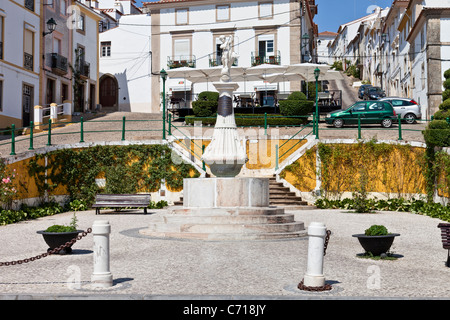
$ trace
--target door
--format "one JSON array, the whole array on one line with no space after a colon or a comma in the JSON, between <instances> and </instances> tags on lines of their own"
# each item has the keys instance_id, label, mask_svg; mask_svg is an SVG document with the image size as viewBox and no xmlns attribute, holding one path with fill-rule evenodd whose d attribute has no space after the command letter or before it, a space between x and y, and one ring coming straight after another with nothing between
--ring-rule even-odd
<instances>
[{"instance_id":1,"label":"door","mask_svg":"<svg viewBox=\"0 0 450 320\"><path fill-rule=\"evenodd\" d=\"M99 96L101 106L104 107L117 107L118 95L118 86L117 81L114 77L107 76L100 80L100 98Z\"/></svg>"},{"instance_id":2,"label":"door","mask_svg":"<svg viewBox=\"0 0 450 320\"><path fill-rule=\"evenodd\" d=\"M374 103L369 103L368 110L365 121L365 123L381 123L383 118L384 112L385 111L384 104L383 102L372 102Z\"/></svg>"},{"instance_id":3,"label":"door","mask_svg":"<svg viewBox=\"0 0 450 320\"><path fill-rule=\"evenodd\" d=\"M33 101L34 89L33 87L29 85L23 84L22 106L22 127L26 127L30 126L31 116L31 110L33 105Z\"/></svg>"},{"instance_id":4,"label":"door","mask_svg":"<svg viewBox=\"0 0 450 320\"><path fill-rule=\"evenodd\" d=\"M349 119L344 119L345 122L349 124L357 124L358 122L358 117L362 118L361 119L361 123L365 123L366 109L366 102L356 102L351 109L351 113L350 111L348 115Z\"/></svg>"},{"instance_id":5,"label":"door","mask_svg":"<svg viewBox=\"0 0 450 320\"><path fill-rule=\"evenodd\" d=\"M89 93L90 109L91 111L95 110L96 104L96 88L95 84L90 84Z\"/></svg>"}]
</instances>

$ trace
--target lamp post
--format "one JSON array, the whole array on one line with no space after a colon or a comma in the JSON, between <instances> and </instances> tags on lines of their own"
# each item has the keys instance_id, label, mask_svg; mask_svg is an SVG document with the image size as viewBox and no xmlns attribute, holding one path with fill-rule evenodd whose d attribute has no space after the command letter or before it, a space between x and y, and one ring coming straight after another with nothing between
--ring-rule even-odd
<instances>
[{"instance_id":1,"label":"lamp post","mask_svg":"<svg viewBox=\"0 0 450 320\"><path fill-rule=\"evenodd\" d=\"M165 119L166 105L166 97L165 88L165 84L167 77L167 73L163 68L160 72L160 75L163 81L163 140L167 139L166 138L166 123Z\"/></svg>"},{"instance_id":2,"label":"lamp post","mask_svg":"<svg viewBox=\"0 0 450 320\"><path fill-rule=\"evenodd\" d=\"M316 105L316 129L315 131L316 135L316 139L319 139L319 119L318 100L318 79L320 74L320 70L321 69L317 68L314 70L314 74L316 83L316 97L315 95Z\"/></svg>"},{"instance_id":3,"label":"lamp post","mask_svg":"<svg viewBox=\"0 0 450 320\"><path fill-rule=\"evenodd\" d=\"M50 31L46 32L43 32L43 36L45 36L52 33L54 31L55 31L57 23L56 22L53 18L51 18L46 22L47 28Z\"/></svg>"}]
</instances>

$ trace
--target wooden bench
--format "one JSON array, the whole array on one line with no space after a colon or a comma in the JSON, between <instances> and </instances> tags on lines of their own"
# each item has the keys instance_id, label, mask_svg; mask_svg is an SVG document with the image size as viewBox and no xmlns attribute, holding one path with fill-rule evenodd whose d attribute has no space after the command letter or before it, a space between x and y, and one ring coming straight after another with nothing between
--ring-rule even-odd
<instances>
[{"instance_id":1,"label":"wooden bench","mask_svg":"<svg viewBox=\"0 0 450 320\"><path fill-rule=\"evenodd\" d=\"M446 265L448 267L450 267L450 223L441 223L437 227L441 229L441 235L443 246L443 248L448 250L448 255Z\"/></svg>"},{"instance_id":2,"label":"wooden bench","mask_svg":"<svg viewBox=\"0 0 450 320\"><path fill-rule=\"evenodd\" d=\"M150 194L96 194L95 204L91 207L96 208L96 214L100 214L100 209L103 208L144 208L144 213L147 214L147 206L150 204L151 196Z\"/></svg>"}]
</instances>

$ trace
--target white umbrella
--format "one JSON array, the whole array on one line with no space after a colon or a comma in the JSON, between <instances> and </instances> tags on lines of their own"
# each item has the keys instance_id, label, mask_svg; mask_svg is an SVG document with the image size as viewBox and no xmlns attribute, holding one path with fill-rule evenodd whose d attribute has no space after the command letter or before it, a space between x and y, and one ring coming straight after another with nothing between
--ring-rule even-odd
<instances>
[{"instance_id":1,"label":"white umbrella","mask_svg":"<svg viewBox=\"0 0 450 320\"><path fill-rule=\"evenodd\" d=\"M197 77L204 76L204 74L200 69L187 67L182 67L178 68L172 69L166 71L169 78L184 78Z\"/></svg>"},{"instance_id":2,"label":"white umbrella","mask_svg":"<svg viewBox=\"0 0 450 320\"><path fill-rule=\"evenodd\" d=\"M267 74L280 73L286 72L287 68L288 67L283 65L269 64L261 64L247 69L247 73L250 75L259 75L263 76L263 80L267 80ZM267 81L264 81L265 85L267 85ZM267 89L266 91L266 96L267 94Z\"/></svg>"},{"instance_id":3,"label":"white umbrella","mask_svg":"<svg viewBox=\"0 0 450 320\"><path fill-rule=\"evenodd\" d=\"M297 81L306 80L304 77L299 74L293 73L279 73L275 74L271 74L266 77L266 80L271 83L276 83L283 82L283 85L284 86L284 82L291 81ZM283 87L283 88L283 92L285 92L285 88Z\"/></svg>"},{"instance_id":4,"label":"white umbrella","mask_svg":"<svg viewBox=\"0 0 450 320\"><path fill-rule=\"evenodd\" d=\"M304 77L307 82L315 81L315 76L314 72L317 67L320 71L319 80L325 80L321 78L325 75L325 74L330 68L330 66L322 64L304 63L300 63L302 64L297 64L291 65L287 67L286 73L293 73L298 74Z\"/></svg>"}]
</instances>

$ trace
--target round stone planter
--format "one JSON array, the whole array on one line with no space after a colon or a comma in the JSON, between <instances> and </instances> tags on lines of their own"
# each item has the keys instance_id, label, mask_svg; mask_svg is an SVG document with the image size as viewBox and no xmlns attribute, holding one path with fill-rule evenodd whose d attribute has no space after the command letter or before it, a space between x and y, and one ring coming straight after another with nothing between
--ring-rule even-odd
<instances>
[{"instance_id":1,"label":"round stone planter","mask_svg":"<svg viewBox=\"0 0 450 320\"><path fill-rule=\"evenodd\" d=\"M42 234L45 241L49 247L47 250L48 252L65 244L78 236L79 233L83 233L83 230L79 230L72 232L46 232L45 230L36 231L38 234ZM59 254L70 254L72 251L71 245L59 251Z\"/></svg>"},{"instance_id":2,"label":"round stone planter","mask_svg":"<svg viewBox=\"0 0 450 320\"><path fill-rule=\"evenodd\" d=\"M370 252L375 256L379 256L380 254L388 252L396 236L400 236L400 234L393 233L393 234L384 235L376 236L368 236L364 234L356 234L351 236L357 237L361 245L366 252Z\"/></svg>"}]
</instances>

